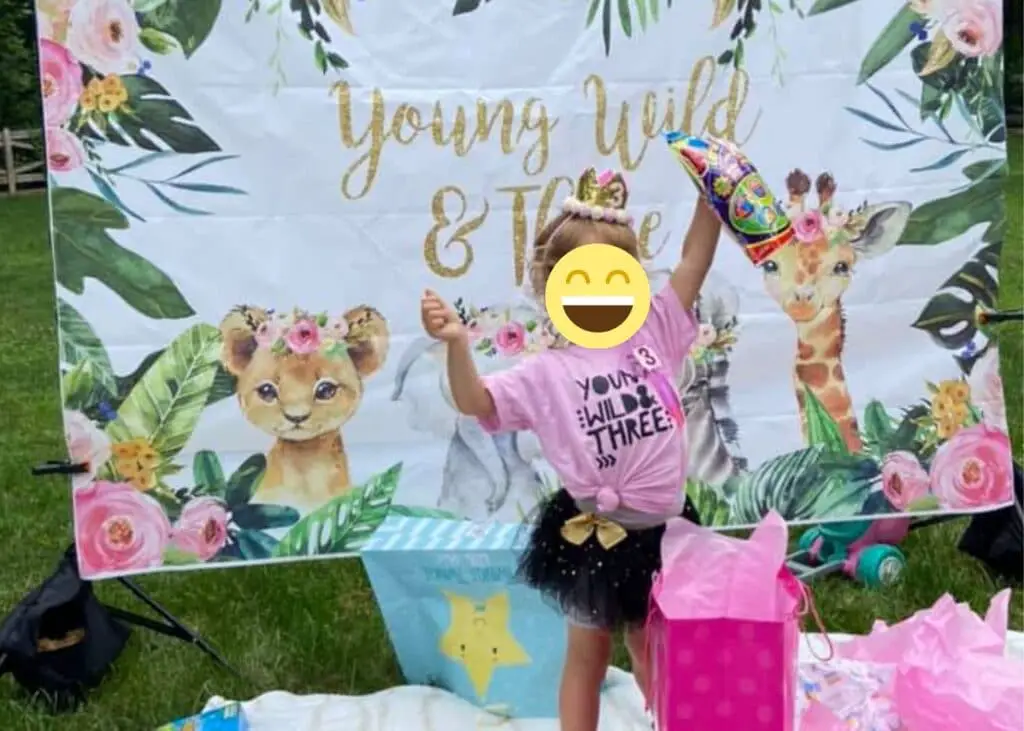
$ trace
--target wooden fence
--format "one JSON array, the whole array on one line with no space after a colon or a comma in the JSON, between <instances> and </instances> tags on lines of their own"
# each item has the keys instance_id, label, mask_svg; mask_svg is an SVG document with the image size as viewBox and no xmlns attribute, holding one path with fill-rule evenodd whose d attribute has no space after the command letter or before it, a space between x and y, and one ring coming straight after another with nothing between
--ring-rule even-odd
<instances>
[{"instance_id":1,"label":"wooden fence","mask_svg":"<svg viewBox=\"0 0 1024 731\"><path fill-rule=\"evenodd\" d=\"M46 176L45 157L41 130L24 130L16 131L5 128L0 131L0 150L3 156L0 171L0 195L15 195L19 193L38 191L46 187Z\"/></svg>"}]
</instances>

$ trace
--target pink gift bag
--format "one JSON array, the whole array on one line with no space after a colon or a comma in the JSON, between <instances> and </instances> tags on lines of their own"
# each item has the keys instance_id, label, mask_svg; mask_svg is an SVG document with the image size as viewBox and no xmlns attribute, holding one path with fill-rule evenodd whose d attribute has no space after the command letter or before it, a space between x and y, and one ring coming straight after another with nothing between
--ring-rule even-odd
<instances>
[{"instance_id":1,"label":"pink gift bag","mask_svg":"<svg viewBox=\"0 0 1024 731\"><path fill-rule=\"evenodd\" d=\"M670 521L662 546L663 568L654 585L647 628L651 686L650 704L660 731L720 731L727 728L748 731L793 731L796 715L800 627L802 614L812 609L809 592L785 567L788 533L783 519L772 511L747 540L733 539L682 520Z\"/></svg>"}]
</instances>

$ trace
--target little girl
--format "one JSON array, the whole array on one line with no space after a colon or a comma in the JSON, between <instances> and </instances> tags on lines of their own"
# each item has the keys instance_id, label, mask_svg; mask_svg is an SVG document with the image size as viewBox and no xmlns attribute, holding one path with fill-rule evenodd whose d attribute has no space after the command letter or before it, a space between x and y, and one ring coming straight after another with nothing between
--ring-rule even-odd
<instances>
[{"instance_id":1,"label":"little girl","mask_svg":"<svg viewBox=\"0 0 1024 731\"><path fill-rule=\"evenodd\" d=\"M523 359L513 368L481 378L472 359L467 330L455 312L429 289L421 300L422 323L428 334L447 343L447 371L452 395L459 412L476 417L489 433L532 430L562 486L541 508L519 568L520 577L560 605L569 620L568 645L559 698L561 731L596 731L600 689L611 659L614 633L623 632L637 682L647 698L644 626L653 574L660 569L660 545L666 521L685 512L684 489L687 462L684 417L675 389L656 386L676 383L698 330L693 307L714 255L722 225L711 209L699 201L683 245L681 260L664 289L653 294L646 322L626 343L614 348L597 350L566 344ZM626 210L627 194L622 176L588 170L558 216L544 228L534 245L530 273L533 290L543 306L546 281L558 260L573 248L593 243L613 244L640 259L639 243Z\"/></svg>"}]
</instances>

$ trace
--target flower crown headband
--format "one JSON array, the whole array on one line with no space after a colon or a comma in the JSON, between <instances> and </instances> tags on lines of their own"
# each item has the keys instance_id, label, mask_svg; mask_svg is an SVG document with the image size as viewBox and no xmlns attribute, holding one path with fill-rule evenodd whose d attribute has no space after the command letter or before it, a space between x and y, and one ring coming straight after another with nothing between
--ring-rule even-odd
<instances>
[{"instance_id":1,"label":"flower crown headband","mask_svg":"<svg viewBox=\"0 0 1024 731\"><path fill-rule=\"evenodd\" d=\"M828 173L819 174L813 184L819 203L818 208L808 210L807 199L811 189L811 179L800 169L795 169L787 176L786 185L789 196L789 214L793 220L797 239L805 244L818 240L819 235L823 235L829 246L845 244L862 233L870 221L869 208L866 201L852 210L844 210L837 205L835 197L837 185L834 177Z\"/></svg>"},{"instance_id":2,"label":"flower crown headband","mask_svg":"<svg viewBox=\"0 0 1024 731\"><path fill-rule=\"evenodd\" d=\"M592 166L585 170L577 182L574 194L566 198L562 205L562 211L576 218L584 218L623 225L631 225L634 219L625 210L628 199L628 192L623 176L608 169L598 174Z\"/></svg>"},{"instance_id":3,"label":"flower crown headband","mask_svg":"<svg viewBox=\"0 0 1024 731\"><path fill-rule=\"evenodd\" d=\"M307 355L318 352L328 357L342 357L348 352L347 337L349 333L348 322L343 318L334 318L325 313L310 313L296 308L289 312L278 313L273 310L267 310L267 319L258 325L254 333L257 347L268 349L276 355Z\"/></svg>"}]
</instances>

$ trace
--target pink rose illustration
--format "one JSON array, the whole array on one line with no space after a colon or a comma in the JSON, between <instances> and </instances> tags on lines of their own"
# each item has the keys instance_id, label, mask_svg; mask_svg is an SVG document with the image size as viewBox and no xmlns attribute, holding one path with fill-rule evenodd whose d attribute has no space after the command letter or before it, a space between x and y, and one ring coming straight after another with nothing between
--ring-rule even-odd
<instances>
[{"instance_id":1,"label":"pink rose illustration","mask_svg":"<svg viewBox=\"0 0 1024 731\"><path fill-rule=\"evenodd\" d=\"M701 324L699 327L695 343L696 346L706 348L714 343L717 337L717 332L713 325L707 324Z\"/></svg>"},{"instance_id":2,"label":"pink rose illustration","mask_svg":"<svg viewBox=\"0 0 1024 731\"><path fill-rule=\"evenodd\" d=\"M129 0L77 0L70 10L67 44L78 59L102 74L118 74L134 71L138 65L140 28Z\"/></svg>"},{"instance_id":3,"label":"pink rose illustration","mask_svg":"<svg viewBox=\"0 0 1024 731\"><path fill-rule=\"evenodd\" d=\"M943 507L950 509L967 509L993 505L1009 500L1012 495L1012 474L1009 438L1005 432L993 428L986 424L979 424L959 430L953 437L938 448L931 465L931 489Z\"/></svg>"},{"instance_id":4,"label":"pink rose illustration","mask_svg":"<svg viewBox=\"0 0 1024 731\"><path fill-rule=\"evenodd\" d=\"M329 320L327 328L331 335L335 340L342 341L348 336L350 330L348 322L343 318Z\"/></svg>"},{"instance_id":5,"label":"pink rose illustration","mask_svg":"<svg viewBox=\"0 0 1024 731\"><path fill-rule=\"evenodd\" d=\"M975 364L969 377L969 383L973 401L982 412L984 422L991 427L1005 431L1007 427L1004 390L1000 373L999 353L995 347L990 347L986 352Z\"/></svg>"},{"instance_id":6,"label":"pink rose illustration","mask_svg":"<svg viewBox=\"0 0 1024 731\"><path fill-rule=\"evenodd\" d=\"M65 39L69 20L70 8L73 0L37 0L36 4L39 33L40 39L48 39L62 44Z\"/></svg>"},{"instance_id":7,"label":"pink rose illustration","mask_svg":"<svg viewBox=\"0 0 1024 731\"><path fill-rule=\"evenodd\" d=\"M942 30L955 50L967 57L986 57L994 55L1000 48L1003 38L1002 0L953 0L944 7L945 14L941 22Z\"/></svg>"},{"instance_id":8,"label":"pink rose illustration","mask_svg":"<svg viewBox=\"0 0 1024 731\"><path fill-rule=\"evenodd\" d=\"M914 454L904 451L896 451L886 455L881 468L881 477L883 493L893 507L900 511L905 510L914 501L927 495L930 487L929 476Z\"/></svg>"},{"instance_id":9,"label":"pink rose illustration","mask_svg":"<svg viewBox=\"0 0 1024 731\"><path fill-rule=\"evenodd\" d=\"M91 483L100 467L111 458L111 443L106 434L81 412L65 410L63 416L66 443L71 463L87 465L87 472L72 475L72 485L75 490L80 489Z\"/></svg>"},{"instance_id":10,"label":"pink rose illustration","mask_svg":"<svg viewBox=\"0 0 1024 731\"><path fill-rule=\"evenodd\" d=\"M514 321L502 325L497 331L494 337L495 346L499 354L503 356L512 356L517 355L525 349L526 339L526 331L522 324Z\"/></svg>"},{"instance_id":11,"label":"pink rose illustration","mask_svg":"<svg viewBox=\"0 0 1024 731\"><path fill-rule=\"evenodd\" d=\"M162 564L164 551L170 539L171 526L162 508L155 500L127 484L97 481L73 493L75 533L79 565L82 576L87 579L103 574L156 568Z\"/></svg>"},{"instance_id":12,"label":"pink rose illustration","mask_svg":"<svg viewBox=\"0 0 1024 731\"><path fill-rule=\"evenodd\" d=\"M308 354L316 352L321 345L319 329L315 323L307 319L298 321L290 327L285 335L285 342L293 354Z\"/></svg>"},{"instance_id":13,"label":"pink rose illustration","mask_svg":"<svg viewBox=\"0 0 1024 731\"><path fill-rule=\"evenodd\" d=\"M55 42L42 38L39 43L40 65L40 80L46 125L59 126L65 123L73 113L83 89L81 65L67 49Z\"/></svg>"},{"instance_id":14,"label":"pink rose illustration","mask_svg":"<svg viewBox=\"0 0 1024 731\"><path fill-rule=\"evenodd\" d=\"M794 233L799 241L806 243L810 243L817 240L822 236L824 229L824 219L820 212L816 210L800 212L793 220Z\"/></svg>"},{"instance_id":15,"label":"pink rose illustration","mask_svg":"<svg viewBox=\"0 0 1024 731\"><path fill-rule=\"evenodd\" d=\"M270 319L260 324L257 329L255 335L256 342L259 347L272 347L281 335L281 331L279 323L276 319Z\"/></svg>"},{"instance_id":16,"label":"pink rose illustration","mask_svg":"<svg viewBox=\"0 0 1024 731\"><path fill-rule=\"evenodd\" d=\"M79 139L62 127L55 127L47 126L45 132L45 145L49 170L53 172L70 172L80 167L84 164L86 157L84 149Z\"/></svg>"},{"instance_id":17,"label":"pink rose illustration","mask_svg":"<svg viewBox=\"0 0 1024 731\"><path fill-rule=\"evenodd\" d=\"M849 214L845 211L836 207L832 207L829 211L827 218L827 224L830 229L842 229L849 221Z\"/></svg>"},{"instance_id":18,"label":"pink rose illustration","mask_svg":"<svg viewBox=\"0 0 1024 731\"><path fill-rule=\"evenodd\" d=\"M172 528L171 543L181 551L197 556L202 561L208 561L223 547L227 539L227 527L228 513L221 501L211 497L200 497L189 501L184 507L179 518Z\"/></svg>"}]
</instances>

